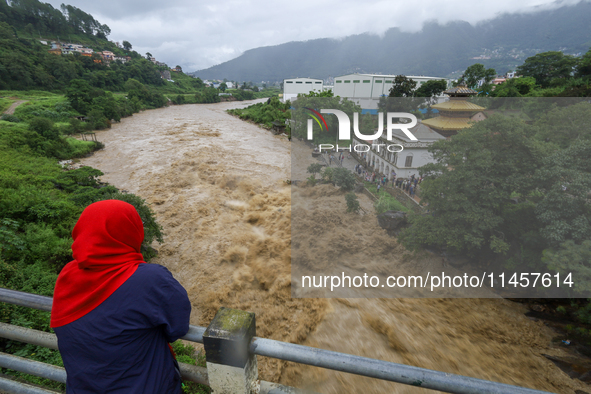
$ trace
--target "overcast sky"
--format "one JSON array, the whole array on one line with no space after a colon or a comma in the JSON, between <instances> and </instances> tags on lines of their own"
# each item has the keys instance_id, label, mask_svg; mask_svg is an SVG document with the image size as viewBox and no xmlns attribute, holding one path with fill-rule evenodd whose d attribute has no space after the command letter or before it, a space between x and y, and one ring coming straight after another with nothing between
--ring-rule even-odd
<instances>
[{"instance_id":1,"label":"overcast sky","mask_svg":"<svg viewBox=\"0 0 591 394\"><path fill-rule=\"evenodd\" d=\"M568 4L576 4L580 0L566 0L551 2L544 0L426 0L418 1L396 0L293 0L289 1L271 0L220 0L215 1L169 0L45 0L58 9L61 3L66 3L77 7L90 14L102 24L107 24L111 29L110 41L128 40L139 54L149 53L172 67L181 65L184 71L194 71L212 66L234 58L249 49L288 42L330 37L337 38L366 32L381 34L389 28L398 27L405 31L418 31L426 20L435 20L444 23L454 20L462 20L474 23L503 13L528 12L538 9L549 9Z\"/></svg>"}]
</instances>

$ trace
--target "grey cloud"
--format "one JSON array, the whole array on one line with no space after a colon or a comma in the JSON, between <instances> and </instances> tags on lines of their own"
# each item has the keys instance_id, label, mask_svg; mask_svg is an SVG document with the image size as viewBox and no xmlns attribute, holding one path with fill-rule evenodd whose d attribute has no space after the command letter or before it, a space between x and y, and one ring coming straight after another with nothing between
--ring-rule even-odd
<instances>
[{"instance_id":1,"label":"grey cloud","mask_svg":"<svg viewBox=\"0 0 591 394\"><path fill-rule=\"evenodd\" d=\"M219 0L215 2L200 2L185 0L158 1L154 0L123 0L117 1L71 0L70 4L92 14L97 20L110 26L112 31L110 39L114 41L128 40L139 53L150 52L159 60L171 65L181 65L184 70L192 71L209 67L239 56L245 50L262 46L277 45L286 42L328 37L340 37L367 32L381 34L391 27L398 27L406 31L418 31L426 20L436 20L441 23L457 20L464 20L472 23L491 18L505 12L530 12L536 9L545 9L567 4L575 4L579 0L567 0L552 3L536 0L517 1L513 0L478 1L464 0L425 0L418 2L370 0L362 2L355 0L307 0L282 2L275 0ZM57 9L62 1L49 0Z\"/></svg>"}]
</instances>

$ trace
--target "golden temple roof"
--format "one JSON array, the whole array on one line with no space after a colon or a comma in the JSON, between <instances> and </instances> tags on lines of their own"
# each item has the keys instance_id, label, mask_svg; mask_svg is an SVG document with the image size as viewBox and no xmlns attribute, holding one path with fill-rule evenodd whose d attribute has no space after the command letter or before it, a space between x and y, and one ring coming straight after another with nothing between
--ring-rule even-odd
<instances>
[{"instance_id":1,"label":"golden temple roof","mask_svg":"<svg viewBox=\"0 0 591 394\"><path fill-rule=\"evenodd\" d=\"M475 112L485 110L485 108L465 100L450 100L445 102L433 105L430 107L432 108L444 111L454 111Z\"/></svg>"},{"instance_id":2,"label":"golden temple roof","mask_svg":"<svg viewBox=\"0 0 591 394\"><path fill-rule=\"evenodd\" d=\"M474 95L478 94L478 92L472 89L471 89L464 85L458 85L458 86L448 89L442 93L447 94L451 96L460 95L464 96L465 95Z\"/></svg>"},{"instance_id":3,"label":"golden temple roof","mask_svg":"<svg viewBox=\"0 0 591 394\"><path fill-rule=\"evenodd\" d=\"M455 118L440 116L432 118L423 120L422 119L422 123L434 129L439 130L443 130L448 131L457 130L469 127L474 123L471 119L467 118Z\"/></svg>"}]
</instances>

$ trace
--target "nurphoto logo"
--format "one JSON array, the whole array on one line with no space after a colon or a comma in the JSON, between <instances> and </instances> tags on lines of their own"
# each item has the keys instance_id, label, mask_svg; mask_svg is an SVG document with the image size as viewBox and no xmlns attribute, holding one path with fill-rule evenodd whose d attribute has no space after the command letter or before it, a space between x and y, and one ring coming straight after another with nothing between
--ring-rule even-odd
<instances>
[{"instance_id":1,"label":"nurphoto logo","mask_svg":"<svg viewBox=\"0 0 591 394\"><path fill-rule=\"evenodd\" d=\"M313 140L313 119L319 125L321 130L328 129L327 123L322 114L333 114L337 117L338 123L338 140L351 140L351 123L348 115L344 111L333 109L321 109L320 112L305 106L305 109L311 112L312 119L308 119L307 124L307 140ZM408 130L417 125L418 121L415 115L409 113L389 112L386 115L386 139L392 142L392 130L399 129L412 141L418 141L418 139ZM374 141L382 137L384 128L384 120L383 113L378 113L378 128L375 134L369 135L362 134L359 130L359 113L353 113L353 132L358 139L364 141ZM403 150L403 146L399 144L386 145L386 149L391 152L399 152ZM370 150L369 145L357 144L352 148L358 152L366 152ZM331 144L319 144L319 150L327 150L336 148ZM394 123L394 119L410 119L409 123ZM337 144L336 150L342 149ZM380 144L377 146L383 146L386 144ZM398 148L400 150L392 150Z\"/></svg>"}]
</instances>

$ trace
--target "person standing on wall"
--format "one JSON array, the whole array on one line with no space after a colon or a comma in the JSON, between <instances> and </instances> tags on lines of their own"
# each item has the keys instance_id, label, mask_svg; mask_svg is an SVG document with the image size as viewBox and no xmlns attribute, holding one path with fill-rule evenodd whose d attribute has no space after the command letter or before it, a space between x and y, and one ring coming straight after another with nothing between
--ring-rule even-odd
<instances>
[{"instance_id":1,"label":"person standing on wall","mask_svg":"<svg viewBox=\"0 0 591 394\"><path fill-rule=\"evenodd\" d=\"M140 249L144 238L143 222L133 205L117 200L106 200L91 204L84 210L74 228L72 249L74 260L63 268L56 282L51 317L51 325L58 337L58 345L67 374L66 394L88 393L153 394L181 394L180 373L170 343L188 333L191 305L186 291L165 267L144 262Z\"/></svg>"}]
</instances>

